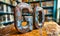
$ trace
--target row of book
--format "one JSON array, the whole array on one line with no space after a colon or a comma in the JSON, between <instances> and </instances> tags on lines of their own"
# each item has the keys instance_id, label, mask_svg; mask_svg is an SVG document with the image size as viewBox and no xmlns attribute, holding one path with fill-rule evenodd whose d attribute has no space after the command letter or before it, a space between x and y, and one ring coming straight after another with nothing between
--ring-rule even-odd
<instances>
[{"instance_id":1,"label":"row of book","mask_svg":"<svg viewBox=\"0 0 60 36\"><path fill-rule=\"evenodd\" d=\"M11 8L11 7L4 4L0 4L0 12L3 12L7 13L5 12L12 13L13 12L13 8Z\"/></svg>"},{"instance_id":2,"label":"row of book","mask_svg":"<svg viewBox=\"0 0 60 36\"><path fill-rule=\"evenodd\" d=\"M33 9L35 6L46 7L53 7L54 6L54 2L52 1L48 1L50 2L43 2L39 3L41 2L33 3L29 3L32 7Z\"/></svg>"},{"instance_id":3,"label":"row of book","mask_svg":"<svg viewBox=\"0 0 60 36\"><path fill-rule=\"evenodd\" d=\"M41 1L39 0L22 0L22 2L30 2L37 1Z\"/></svg>"},{"instance_id":4,"label":"row of book","mask_svg":"<svg viewBox=\"0 0 60 36\"><path fill-rule=\"evenodd\" d=\"M36 1L36 2L41 0L0 0L1 1L6 3L11 4L15 6L17 5L17 2L15 1L22 2L28 2L32 1L30 2ZM42 7L54 6L52 5L54 4L53 1L49 1L47 2L41 2L41 6ZM40 5L40 4L34 3L33 4L37 5L35 4L39 5Z\"/></svg>"},{"instance_id":5,"label":"row of book","mask_svg":"<svg viewBox=\"0 0 60 36\"><path fill-rule=\"evenodd\" d=\"M49 21L53 20L53 9L44 9L44 14L48 16L45 16L45 20Z\"/></svg>"},{"instance_id":6,"label":"row of book","mask_svg":"<svg viewBox=\"0 0 60 36\"><path fill-rule=\"evenodd\" d=\"M4 15L0 16L0 22L6 21L4 22L13 21L14 21L14 16L12 15Z\"/></svg>"},{"instance_id":7,"label":"row of book","mask_svg":"<svg viewBox=\"0 0 60 36\"><path fill-rule=\"evenodd\" d=\"M45 21L53 21L53 17L51 16L52 17L47 16L46 18L45 16Z\"/></svg>"},{"instance_id":8,"label":"row of book","mask_svg":"<svg viewBox=\"0 0 60 36\"><path fill-rule=\"evenodd\" d=\"M41 3L41 7L50 7L54 5L54 2L53 1L49 1L47 2L43 2Z\"/></svg>"},{"instance_id":9,"label":"row of book","mask_svg":"<svg viewBox=\"0 0 60 36\"><path fill-rule=\"evenodd\" d=\"M53 13L52 9L44 9L44 13L45 15L48 14L52 14Z\"/></svg>"},{"instance_id":10,"label":"row of book","mask_svg":"<svg viewBox=\"0 0 60 36\"><path fill-rule=\"evenodd\" d=\"M50 1L48 0L21 0L24 2L28 2L39 1ZM52 1L54 0L49 0Z\"/></svg>"},{"instance_id":11,"label":"row of book","mask_svg":"<svg viewBox=\"0 0 60 36\"><path fill-rule=\"evenodd\" d=\"M0 2L1 2L13 5L14 6L18 5L17 4L17 2L13 0L0 0Z\"/></svg>"},{"instance_id":12,"label":"row of book","mask_svg":"<svg viewBox=\"0 0 60 36\"><path fill-rule=\"evenodd\" d=\"M51 2L41 2L41 4L40 6L40 2L34 3L30 3L30 4L32 7L33 9L35 6L39 6L43 7L46 6L44 7L53 6L53 1L49 1ZM26 2L30 1L28 2L37 1L41 1L39 0L0 0L1 1L15 6L17 5L17 2L16 1L21 2L24 1L22 2ZM0 4L0 12L6 13L6 12L10 13L14 12L12 7L8 6L4 4ZM1 22L6 21L14 21L14 16L12 15L3 15L1 16L0 17L1 17L0 20ZM44 9L44 13L47 14L52 14L52 9ZM51 16L50 20L52 18ZM47 18L48 18L48 17L47 16Z\"/></svg>"},{"instance_id":13,"label":"row of book","mask_svg":"<svg viewBox=\"0 0 60 36\"><path fill-rule=\"evenodd\" d=\"M30 3L31 7L34 8L36 6L40 6L40 3Z\"/></svg>"},{"instance_id":14,"label":"row of book","mask_svg":"<svg viewBox=\"0 0 60 36\"><path fill-rule=\"evenodd\" d=\"M11 4L15 6L17 5L17 2L30 2L37 1L35 2L40 1L42 1L40 0L0 0L1 1L6 3ZM41 2L41 5L42 7L47 6L53 6L53 1L49 1L47 2ZM41 0L43 1L45 1L45 0Z\"/></svg>"},{"instance_id":15,"label":"row of book","mask_svg":"<svg viewBox=\"0 0 60 36\"><path fill-rule=\"evenodd\" d=\"M6 12L10 13L15 12L12 10L14 9L9 6L1 4L0 7L0 12L5 12L6 14ZM52 9L44 9L45 16L47 14L52 14L52 12L53 14ZM31 3L30 6L31 4L32 8L35 6L40 6L40 3Z\"/></svg>"},{"instance_id":16,"label":"row of book","mask_svg":"<svg viewBox=\"0 0 60 36\"><path fill-rule=\"evenodd\" d=\"M48 21L53 20L53 15L52 17L53 11L52 9L44 9L44 14L48 16L45 16L45 21ZM51 16L50 17L50 15L51 15Z\"/></svg>"},{"instance_id":17,"label":"row of book","mask_svg":"<svg viewBox=\"0 0 60 36\"><path fill-rule=\"evenodd\" d=\"M5 22L8 22L8 21L14 21L14 16L13 15L8 15L7 13L11 14L10 13L13 13L14 11L13 11L13 8L5 4L0 4L0 24L1 22L5 21ZM1 12L3 15L1 15ZM5 13L6 13L6 14ZM4 15L5 14L5 15Z\"/></svg>"},{"instance_id":18,"label":"row of book","mask_svg":"<svg viewBox=\"0 0 60 36\"><path fill-rule=\"evenodd\" d=\"M43 2L41 3L41 5L40 5L39 1L38 3L30 3L31 6L32 6L33 9L35 6L41 6L41 7L50 7L54 5L52 4L53 2L52 3L47 2L48 4L51 4L51 5L47 5L47 6L45 6L42 4ZM44 9L44 13L45 15L52 15L53 14L53 9ZM52 20L53 18L52 16L47 16L46 19L49 21L49 20ZM50 1L51 2L51 1ZM42 5L43 5L43 6Z\"/></svg>"},{"instance_id":19,"label":"row of book","mask_svg":"<svg viewBox=\"0 0 60 36\"><path fill-rule=\"evenodd\" d=\"M53 9L49 8L51 9L44 9L44 14L47 15L49 16L45 16L45 21L49 21L53 20L53 13ZM45 8L52 7L54 6L54 1L47 1L49 2L45 1L47 2L41 2L41 7L47 7ZM50 16L51 14L52 16Z\"/></svg>"}]
</instances>

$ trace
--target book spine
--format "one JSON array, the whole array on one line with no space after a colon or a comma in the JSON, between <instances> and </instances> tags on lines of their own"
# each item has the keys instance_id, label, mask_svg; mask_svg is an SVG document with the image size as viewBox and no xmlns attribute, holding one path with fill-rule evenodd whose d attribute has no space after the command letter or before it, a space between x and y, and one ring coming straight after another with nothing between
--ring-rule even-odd
<instances>
[{"instance_id":1,"label":"book spine","mask_svg":"<svg viewBox=\"0 0 60 36\"><path fill-rule=\"evenodd\" d=\"M4 12L6 13L6 5L3 5Z\"/></svg>"},{"instance_id":2,"label":"book spine","mask_svg":"<svg viewBox=\"0 0 60 36\"><path fill-rule=\"evenodd\" d=\"M6 13L6 5L3 6L4 10L4 13ZM7 15L5 15L5 19L6 17L5 21L7 22L8 20L7 19Z\"/></svg>"},{"instance_id":3,"label":"book spine","mask_svg":"<svg viewBox=\"0 0 60 36\"><path fill-rule=\"evenodd\" d=\"M0 5L0 12L5 10L2 8L5 6L1 4Z\"/></svg>"},{"instance_id":4,"label":"book spine","mask_svg":"<svg viewBox=\"0 0 60 36\"><path fill-rule=\"evenodd\" d=\"M8 12L11 13L11 8L12 7L8 6ZM11 21L11 15L8 15L9 19L8 17L8 20Z\"/></svg>"},{"instance_id":5,"label":"book spine","mask_svg":"<svg viewBox=\"0 0 60 36\"><path fill-rule=\"evenodd\" d=\"M17 0L20 2L22 2L22 0Z\"/></svg>"}]
</instances>

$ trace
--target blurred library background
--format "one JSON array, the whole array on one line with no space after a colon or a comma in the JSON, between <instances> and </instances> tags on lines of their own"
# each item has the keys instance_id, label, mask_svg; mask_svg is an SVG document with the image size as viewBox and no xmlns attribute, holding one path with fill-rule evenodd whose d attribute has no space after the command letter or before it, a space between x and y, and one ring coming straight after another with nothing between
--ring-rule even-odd
<instances>
[{"instance_id":1,"label":"blurred library background","mask_svg":"<svg viewBox=\"0 0 60 36\"><path fill-rule=\"evenodd\" d=\"M60 0L0 0L0 29L2 25L2 27L5 27L7 25L9 25L13 23L14 23L14 9L16 5L22 2L24 2L30 4L32 7L33 10L34 6L39 6L43 8L44 10L45 17L45 21L49 22L50 21L54 21L59 24L60 24Z\"/></svg>"},{"instance_id":2,"label":"blurred library background","mask_svg":"<svg viewBox=\"0 0 60 36\"><path fill-rule=\"evenodd\" d=\"M9 30L14 30L14 28L13 28L14 26L8 26L8 25L14 24L14 10L17 4L21 3L22 2L28 3L29 5L31 5L32 9L34 9L35 6L39 6L42 7L45 15L45 21L44 22L49 22L49 21L53 21L59 25L60 25L60 0L0 0L0 28L4 28L5 27L8 26L8 28L2 30L0 30L0 33L1 33L1 31L2 31L2 34L3 34L3 32L5 32L6 31L8 34L9 32L8 32ZM9 27L12 27L9 29ZM36 34L39 34L36 32ZM31 35L33 36L31 32ZM16 35L13 34L14 36ZM30 35L29 33L28 36ZM53 24L52 22L51 24ZM33 31L34 33L35 31ZM10 32L11 34L12 32ZM19 34L18 35L20 36ZM34 34L35 35L35 33ZM25 36L25 34L24 35ZM47 23L48 24L48 23ZM60 29L60 28L59 28ZM9 29L9 30L8 29ZM39 32L39 31L38 31ZM44 32L45 32L45 31ZM26 35L27 35L27 34ZM37 35L36 36L37 36Z\"/></svg>"}]
</instances>

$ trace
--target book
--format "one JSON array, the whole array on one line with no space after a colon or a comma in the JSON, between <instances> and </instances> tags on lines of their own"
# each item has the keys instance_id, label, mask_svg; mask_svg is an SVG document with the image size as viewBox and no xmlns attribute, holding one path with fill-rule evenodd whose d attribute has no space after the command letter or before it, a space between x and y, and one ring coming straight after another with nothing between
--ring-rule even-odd
<instances>
[{"instance_id":1,"label":"book","mask_svg":"<svg viewBox=\"0 0 60 36\"><path fill-rule=\"evenodd\" d=\"M36 3L30 3L31 7L34 8L35 4Z\"/></svg>"},{"instance_id":2,"label":"book","mask_svg":"<svg viewBox=\"0 0 60 36\"><path fill-rule=\"evenodd\" d=\"M0 22L4 21L3 20L1 15L0 18Z\"/></svg>"},{"instance_id":3,"label":"book","mask_svg":"<svg viewBox=\"0 0 60 36\"><path fill-rule=\"evenodd\" d=\"M7 12L7 8L6 7L8 6L4 5L3 9L4 7L4 12Z\"/></svg>"},{"instance_id":4,"label":"book","mask_svg":"<svg viewBox=\"0 0 60 36\"><path fill-rule=\"evenodd\" d=\"M7 21L7 17L6 16L8 15L2 15L1 17L0 15L1 19L0 17L0 22Z\"/></svg>"},{"instance_id":5,"label":"book","mask_svg":"<svg viewBox=\"0 0 60 36\"><path fill-rule=\"evenodd\" d=\"M47 14L52 14L53 12L52 11L54 10L51 9L46 10L48 11Z\"/></svg>"},{"instance_id":6,"label":"book","mask_svg":"<svg viewBox=\"0 0 60 36\"><path fill-rule=\"evenodd\" d=\"M0 17L1 17L0 20L1 23L5 21L7 22L8 20L8 15L3 15L1 16Z\"/></svg>"},{"instance_id":7,"label":"book","mask_svg":"<svg viewBox=\"0 0 60 36\"><path fill-rule=\"evenodd\" d=\"M46 15L48 11L46 10L48 9L44 9L44 14Z\"/></svg>"},{"instance_id":8,"label":"book","mask_svg":"<svg viewBox=\"0 0 60 36\"><path fill-rule=\"evenodd\" d=\"M4 11L3 6L5 5L0 4L0 12L3 11Z\"/></svg>"},{"instance_id":9,"label":"book","mask_svg":"<svg viewBox=\"0 0 60 36\"><path fill-rule=\"evenodd\" d=\"M11 12L14 13L14 8L11 8Z\"/></svg>"},{"instance_id":10,"label":"book","mask_svg":"<svg viewBox=\"0 0 60 36\"><path fill-rule=\"evenodd\" d=\"M7 23L8 19L8 15L5 15L5 19L6 18L5 20Z\"/></svg>"},{"instance_id":11,"label":"book","mask_svg":"<svg viewBox=\"0 0 60 36\"><path fill-rule=\"evenodd\" d=\"M5 3L11 4L10 0L5 0Z\"/></svg>"},{"instance_id":12,"label":"book","mask_svg":"<svg viewBox=\"0 0 60 36\"><path fill-rule=\"evenodd\" d=\"M41 6L40 5L39 1L38 3L30 3L31 7L33 8L37 6Z\"/></svg>"},{"instance_id":13,"label":"book","mask_svg":"<svg viewBox=\"0 0 60 36\"><path fill-rule=\"evenodd\" d=\"M49 1L47 2L43 2L41 3L41 7L50 7L54 5L54 2L53 1Z\"/></svg>"},{"instance_id":14,"label":"book","mask_svg":"<svg viewBox=\"0 0 60 36\"><path fill-rule=\"evenodd\" d=\"M47 16L49 17L45 17L45 21L53 21L53 17L51 16L52 17Z\"/></svg>"},{"instance_id":15,"label":"book","mask_svg":"<svg viewBox=\"0 0 60 36\"><path fill-rule=\"evenodd\" d=\"M8 13L11 13L11 7L10 6L6 6L8 7Z\"/></svg>"},{"instance_id":16,"label":"book","mask_svg":"<svg viewBox=\"0 0 60 36\"><path fill-rule=\"evenodd\" d=\"M7 15L7 20L10 21L10 15Z\"/></svg>"},{"instance_id":17,"label":"book","mask_svg":"<svg viewBox=\"0 0 60 36\"><path fill-rule=\"evenodd\" d=\"M48 1L50 2L46 2L46 6L48 7L53 6L54 1L53 3L53 1Z\"/></svg>"},{"instance_id":18,"label":"book","mask_svg":"<svg viewBox=\"0 0 60 36\"><path fill-rule=\"evenodd\" d=\"M40 3L35 3L35 6L40 6Z\"/></svg>"},{"instance_id":19,"label":"book","mask_svg":"<svg viewBox=\"0 0 60 36\"><path fill-rule=\"evenodd\" d=\"M16 6L17 4L16 0L15 2L14 0L13 6Z\"/></svg>"},{"instance_id":20,"label":"book","mask_svg":"<svg viewBox=\"0 0 60 36\"><path fill-rule=\"evenodd\" d=\"M0 15L1 19L0 17L0 22L3 22L14 21L14 16L12 15L2 15L1 17Z\"/></svg>"},{"instance_id":21,"label":"book","mask_svg":"<svg viewBox=\"0 0 60 36\"><path fill-rule=\"evenodd\" d=\"M11 2L11 5L16 6L17 4L17 2L15 1L11 1L13 0L9 1Z\"/></svg>"},{"instance_id":22,"label":"book","mask_svg":"<svg viewBox=\"0 0 60 36\"><path fill-rule=\"evenodd\" d=\"M0 16L0 28L3 28L5 26L2 24L3 20L3 16Z\"/></svg>"},{"instance_id":23,"label":"book","mask_svg":"<svg viewBox=\"0 0 60 36\"><path fill-rule=\"evenodd\" d=\"M41 5L41 7L46 7L46 2L42 2Z\"/></svg>"},{"instance_id":24,"label":"book","mask_svg":"<svg viewBox=\"0 0 60 36\"><path fill-rule=\"evenodd\" d=\"M6 9L6 5L0 4L0 12L6 12L7 8Z\"/></svg>"},{"instance_id":25,"label":"book","mask_svg":"<svg viewBox=\"0 0 60 36\"><path fill-rule=\"evenodd\" d=\"M4 14L3 17L2 15L3 21L1 22L6 21L6 18Z\"/></svg>"},{"instance_id":26,"label":"book","mask_svg":"<svg viewBox=\"0 0 60 36\"><path fill-rule=\"evenodd\" d=\"M14 19L13 15L8 15L8 21L13 21L14 20L13 17ZM9 6L8 7L8 13L10 13L15 12L11 9L14 9Z\"/></svg>"},{"instance_id":27,"label":"book","mask_svg":"<svg viewBox=\"0 0 60 36\"><path fill-rule=\"evenodd\" d=\"M45 15L48 14L52 14L53 12L52 11L54 10L50 9L44 9L44 13Z\"/></svg>"},{"instance_id":28,"label":"book","mask_svg":"<svg viewBox=\"0 0 60 36\"><path fill-rule=\"evenodd\" d=\"M22 0L17 0L20 2L22 2Z\"/></svg>"},{"instance_id":29,"label":"book","mask_svg":"<svg viewBox=\"0 0 60 36\"><path fill-rule=\"evenodd\" d=\"M48 20L52 20L54 18L52 17L47 17Z\"/></svg>"},{"instance_id":30,"label":"book","mask_svg":"<svg viewBox=\"0 0 60 36\"><path fill-rule=\"evenodd\" d=\"M9 15L10 17L10 21L14 21L14 15Z\"/></svg>"}]
</instances>

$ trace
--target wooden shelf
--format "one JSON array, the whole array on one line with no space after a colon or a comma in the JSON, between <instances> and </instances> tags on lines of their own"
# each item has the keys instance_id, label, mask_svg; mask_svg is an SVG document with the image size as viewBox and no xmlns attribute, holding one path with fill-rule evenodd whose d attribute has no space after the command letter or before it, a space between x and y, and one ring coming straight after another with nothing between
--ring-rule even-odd
<instances>
[{"instance_id":1,"label":"wooden shelf","mask_svg":"<svg viewBox=\"0 0 60 36\"><path fill-rule=\"evenodd\" d=\"M13 15L15 13L11 12L12 13L6 12L7 13L3 12L0 12L0 15L7 15L5 14L9 15Z\"/></svg>"},{"instance_id":2,"label":"wooden shelf","mask_svg":"<svg viewBox=\"0 0 60 36\"><path fill-rule=\"evenodd\" d=\"M25 2L28 3L37 3L41 1L33 1L31 2Z\"/></svg>"},{"instance_id":3,"label":"wooden shelf","mask_svg":"<svg viewBox=\"0 0 60 36\"><path fill-rule=\"evenodd\" d=\"M44 16L52 16L52 14L47 14Z\"/></svg>"},{"instance_id":4,"label":"wooden shelf","mask_svg":"<svg viewBox=\"0 0 60 36\"><path fill-rule=\"evenodd\" d=\"M6 21L8 22L4 21L0 23L2 23L2 24L6 25L14 23L14 21Z\"/></svg>"},{"instance_id":5,"label":"wooden shelf","mask_svg":"<svg viewBox=\"0 0 60 36\"><path fill-rule=\"evenodd\" d=\"M12 7L16 7L12 5L1 1L0 0L0 4L5 4Z\"/></svg>"},{"instance_id":6,"label":"wooden shelf","mask_svg":"<svg viewBox=\"0 0 60 36\"><path fill-rule=\"evenodd\" d=\"M38 3L38 2L47 2L52 0L46 0L46 1L32 1L32 2L26 2L26 3ZM53 0L52 1L53 1Z\"/></svg>"},{"instance_id":7,"label":"wooden shelf","mask_svg":"<svg viewBox=\"0 0 60 36\"><path fill-rule=\"evenodd\" d=\"M49 7L41 7L44 9L53 9L53 6Z\"/></svg>"},{"instance_id":8,"label":"wooden shelf","mask_svg":"<svg viewBox=\"0 0 60 36\"><path fill-rule=\"evenodd\" d=\"M55 0L43 0L45 1L40 1L43 2L53 1Z\"/></svg>"}]
</instances>

